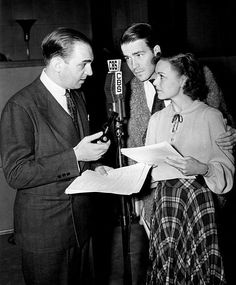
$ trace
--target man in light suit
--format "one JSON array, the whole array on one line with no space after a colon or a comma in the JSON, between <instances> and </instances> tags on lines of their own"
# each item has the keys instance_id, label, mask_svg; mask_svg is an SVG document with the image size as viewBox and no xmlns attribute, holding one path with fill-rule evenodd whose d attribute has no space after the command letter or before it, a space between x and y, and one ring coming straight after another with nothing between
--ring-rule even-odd
<instances>
[{"instance_id":1,"label":"man in light suit","mask_svg":"<svg viewBox=\"0 0 236 285\"><path fill-rule=\"evenodd\" d=\"M88 117L85 105L84 96L80 89L87 77L92 75L93 52L90 42L85 35L75 30L64 28L58 28L43 39L42 46L42 51L46 66L39 78L13 96L7 103L2 113L0 128L0 143L4 174L9 185L17 190L14 208L14 226L16 242L22 249L22 268L26 284L30 285L39 284L46 285L93 284L92 244L91 239L93 228L93 202L92 195L84 194L66 195L65 190L74 179L87 169L93 168L92 163L99 160L109 147L110 142L104 143L93 142L101 137L102 131L90 136ZM73 122L70 112L70 108L67 104L66 90L71 90L73 109L76 113ZM104 174L110 168L97 164L96 170Z\"/></svg>"}]
</instances>

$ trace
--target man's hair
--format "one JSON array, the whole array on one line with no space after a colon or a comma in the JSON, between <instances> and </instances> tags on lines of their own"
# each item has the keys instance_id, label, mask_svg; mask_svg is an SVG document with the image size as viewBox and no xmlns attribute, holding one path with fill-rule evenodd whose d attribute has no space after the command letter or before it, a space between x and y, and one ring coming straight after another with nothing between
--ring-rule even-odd
<instances>
[{"instance_id":1,"label":"man's hair","mask_svg":"<svg viewBox=\"0 0 236 285\"><path fill-rule=\"evenodd\" d=\"M146 44L151 48L149 49L153 49L156 44L157 44L157 40L153 30L150 24L146 23L135 23L126 28L126 29L120 39L120 45L127 43L128 43L141 39L145 40Z\"/></svg>"},{"instance_id":2,"label":"man's hair","mask_svg":"<svg viewBox=\"0 0 236 285\"><path fill-rule=\"evenodd\" d=\"M68 28L62 27L60 27L55 30L46 36L43 40L41 46L43 57L46 64L55 56L59 56L65 59L66 58L70 57L71 53L73 52L74 44L77 42L81 42L87 44L91 46L91 41L82 33L76 30Z\"/></svg>"},{"instance_id":3,"label":"man's hair","mask_svg":"<svg viewBox=\"0 0 236 285\"><path fill-rule=\"evenodd\" d=\"M184 54L182 53L177 55L169 57L162 57L159 59L169 62L172 68L172 69L176 70L179 75L185 75L187 79L183 87L184 94L188 95L190 97L194 100L199 99L199 100L203 100L206 98L208 91L207 85L206 85L204 72L203 67L199 60L191 53L186 53Z\"/></svg>"}]
</instances>

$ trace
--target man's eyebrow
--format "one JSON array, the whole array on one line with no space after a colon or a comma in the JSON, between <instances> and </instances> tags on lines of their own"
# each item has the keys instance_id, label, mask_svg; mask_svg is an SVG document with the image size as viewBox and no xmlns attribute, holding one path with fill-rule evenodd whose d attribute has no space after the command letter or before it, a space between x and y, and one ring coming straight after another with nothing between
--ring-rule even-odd
<instances>
[{"instance_id":1,"label":"man's eyebrow","mask_svg":"<svg viewBox=\"0 0 236 285\"><path fill-rule=\"evenodd\" d=\"M139 54L145 52L142 50L138 51L137 51L132 54L134 55Z\"/></svg>"},{"instance_id":2,"label":"man's eyebrow","mask_svg":"<svg viewBox=\"0 0 236 285\"><path fill-rule=\"evenodd\" d=\"M146 51L142 50L138 50L140 51L133 52L132 55L141 54L139 53L144 53ZM124 57L128 57L128 55L123 54Z\"/></svg>"},{"instance_id":3,"label":"man's eyebrow","mask_svg":"<svg viewBox=\"0 0 236 285\"><path fill-rule=\"evenodd\" d=\"M84 63L91 63L93 61L90 59L86 60L81 61Z\"/></svg>"}]
</instances>

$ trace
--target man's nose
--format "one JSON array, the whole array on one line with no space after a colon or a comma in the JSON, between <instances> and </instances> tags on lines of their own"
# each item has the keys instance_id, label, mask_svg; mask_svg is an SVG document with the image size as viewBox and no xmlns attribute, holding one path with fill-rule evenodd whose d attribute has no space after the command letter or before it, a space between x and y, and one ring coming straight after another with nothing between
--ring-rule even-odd
<instances>
[{"instance_id":1,"label":"man's nose","mask_svg":"<svg viewBox=\"0 0 236 285\"><path fill-rule=\"evenodd\" d=\"M92 76L93 74L92 68L91 65L88 65L85 70L85 72L88 76Z\"/></svg>"},{"instance_id":2,"label":"man's nose","mask_svg":"<svg viewBox=\"0 0 236 285\"><path fill-rule=\"evenodd\" d=\"M132 61L132 68L134 69L138 67L139 66L138 62L134 59Z\"/></svg>"}]
</instances>

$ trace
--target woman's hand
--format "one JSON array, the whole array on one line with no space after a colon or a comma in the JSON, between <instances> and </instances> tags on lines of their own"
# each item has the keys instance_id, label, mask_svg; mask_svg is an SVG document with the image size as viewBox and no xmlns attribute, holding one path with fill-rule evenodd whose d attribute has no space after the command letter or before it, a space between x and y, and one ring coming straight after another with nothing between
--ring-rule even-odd
<instances>
[{"instance_id":1,"label":"woman's hand","mask_svg":"<svg viewBox=\"0 0 236 285\"><path fill-rule=\"evenodd\" d=\"M165 162L179 170L183 175L188 176L201 175L205 175L208 171L208 165L204 163L202 163L196 159L193 158L189 156L187 157L180 158L178 157L167 157L165 161Z\"/></svg>"}]
</instances>

